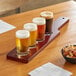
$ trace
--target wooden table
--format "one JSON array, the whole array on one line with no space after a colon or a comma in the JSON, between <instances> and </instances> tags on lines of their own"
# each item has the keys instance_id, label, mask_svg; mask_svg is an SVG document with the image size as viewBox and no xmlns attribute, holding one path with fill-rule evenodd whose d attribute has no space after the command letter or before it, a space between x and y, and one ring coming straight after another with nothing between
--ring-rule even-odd
<instances>
[{"instance_id":1,"label":"wooden table","mask_svg":"<svg viewBox=\"0 0 76 76\"><path fill-rule=\"evenodd\" d=\"M28 76L28 74L27 73L41 65L45 63L50 62L63 68L72 72L73 74L73 76L76 76L76 64L72 64L65 61L61 54L61 48L65 46L67 44L76 43L76 2L72 1L67 1L69 2L66 2L58 4L51 6L46 7L35 10L30 11L19 14L6 17L2 18L1 19L17 27L15 30L12 30L3 34L0 35L0 76L7 76L5 75L10 76ZM61 31L60 35L56 38L41 52L32 60L28 63L27 64L19 63L14 61L8 60L6 58L7 53L15 47L15 31L19 29L22 29L24 24L24 23L31 22L32 18L39 16L39 13L44 10L49 10L54 12L54 19L55 19L61 16L65 16L70 18L70 19L69 23L65 24L65 26L59 31Z\"/></svg>"}]
</instances>

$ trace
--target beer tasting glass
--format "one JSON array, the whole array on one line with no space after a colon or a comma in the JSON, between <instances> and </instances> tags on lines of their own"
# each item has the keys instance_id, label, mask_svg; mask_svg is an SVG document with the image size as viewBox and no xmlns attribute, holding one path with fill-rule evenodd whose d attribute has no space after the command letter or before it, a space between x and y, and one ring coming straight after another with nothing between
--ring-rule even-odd
<instances>
[{"instance_id":1,"label":"beer tasting glass","mask_svg":"<svg viewBox=\"0 0 76 76\"><path fill-rule=\"evenodd\" d=\"M38 30L38 35L37 40L40 41L44 40L45 34L46 25L46 21L45 18L41 17L35 17L37 18L33 18L32 22L36 24L37 24Z\"/></svg>"},{"instance_id":2,"label":"beer tasting glass","mask_svg":"<svg viewBox=\"0 0 76 76\"><path fill-rule=\"evenodd\" d=\"M25 30L20 30L16 31L16 42L17 54L19 56L25 56L29 54L29 50L27 49L29 49L30 41L30 35L29 31Z\"/></svg>"},{"instance_id":3,"label":"beer tasting glass","mask_svg":"<svg viewBox=\"0 0 76 76\"><path fill-rule=\"evenodd\" d=\"M29 31L30 33L30 42L31 42L30 46L34 47L36 45L37 35L37 24L33 23L27 23L25 24L24 25L24 29Z\"/></svg>"},{"instance_id":4,"label":"beer tasting glass","mask_svg":"<svg viewBox=\"0 0 76 76\"><path fill-rule=\"evenodd\" d=\"M51 34L52 33L52 29L53 17L53 12L48 11L44 11L40 13L40 16L45 18L46 20L46 32L47 34Z\"/></svg>"}]
</instances>

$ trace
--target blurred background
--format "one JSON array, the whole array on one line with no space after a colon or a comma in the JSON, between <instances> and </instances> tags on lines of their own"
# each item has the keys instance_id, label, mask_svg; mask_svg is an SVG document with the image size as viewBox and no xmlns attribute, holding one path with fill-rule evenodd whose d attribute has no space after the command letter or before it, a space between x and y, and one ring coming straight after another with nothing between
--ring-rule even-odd
<instances>
[{"instance_id":1,"label":"blurred background","mask_svg":"<svg viewBox=\"0 0 76 76\"><path fill-rule=\"evenodd\" d=\"M68 0L0 0L0 17L8 16L14 14L23 12L35 9L47 6L59 3L67 1L70 1Z\"/></svg>"}]
</instances>

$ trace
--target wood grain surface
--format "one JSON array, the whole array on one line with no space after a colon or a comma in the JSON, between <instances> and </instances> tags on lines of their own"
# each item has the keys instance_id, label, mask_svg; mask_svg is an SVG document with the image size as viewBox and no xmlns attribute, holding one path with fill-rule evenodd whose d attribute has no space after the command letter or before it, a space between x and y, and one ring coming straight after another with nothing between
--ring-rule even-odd
<instances>
[{"instance_id":1,"label":"wood grain surface","mask_svg":"<svg viewBox=\"0 0 76 76\"><path fill-rule=\"evenodd\" d=\"M10 76L28 76L28 72L30 72L32 70L45 63L50 62L63 68L72 72L73 74L73 76L76 76L76 64L72 64L65 61L61 54L61 48L62 48L66 45L76 43L76 2L72 1L67 1L69 2L66 2L58 4L55 5L42 8L30 11L19 14L17 14L10 16L2 18L1 19L17 27L16 29L12 30L2 34L0 34L0 76L7 76L5 75ZM70 18L70 19L69 23L65 24L66 25L59 30L61 31L59 36L54 40L41 52L32 60L27 64L25 64L9 60L6 59L6 57L7 53L15 47L15 31L19 29L22 29L24 24L28 22L31 22L32 20L32 18L39 16L40 12L45 11L43 10L48 10L54 12L54 20L61 16L65 16L69 18Z\"/></svg>"}]
</instances>

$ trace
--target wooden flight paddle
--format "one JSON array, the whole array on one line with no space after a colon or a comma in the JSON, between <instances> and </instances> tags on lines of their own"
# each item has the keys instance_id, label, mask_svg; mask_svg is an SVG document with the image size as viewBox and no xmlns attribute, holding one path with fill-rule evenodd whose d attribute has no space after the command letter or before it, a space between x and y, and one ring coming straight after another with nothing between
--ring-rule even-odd
<instances>
[{"instance_id":1,"label":"wooden flight paddle","mask_svg":"<svg viewBox=\"0 0 76 76\"><path fill-rule=\"evenodd\" d=\"M51 31L52 29L52 34L50 35L46 34L45 37L46 38L42 41L37 43L37 44L34 48L30 48L29 50L29 54L27 56L19 57L17 55L16 48L15 48L12 50L7 54L7 59L13 60L18 62L27 63L32 59L40 52L47 46L48 46L48 44L52 41L58 36L60 32L59 30L64 24L65 26L65 22L66 24L69 20L69 18L65 17L60 17L54 21L52 27Z\"/></svg>"}]
</instances>

